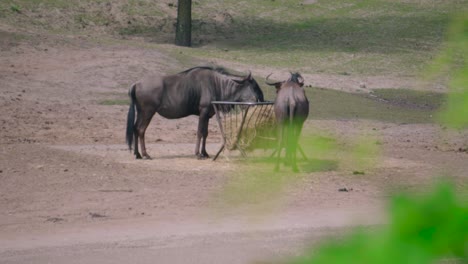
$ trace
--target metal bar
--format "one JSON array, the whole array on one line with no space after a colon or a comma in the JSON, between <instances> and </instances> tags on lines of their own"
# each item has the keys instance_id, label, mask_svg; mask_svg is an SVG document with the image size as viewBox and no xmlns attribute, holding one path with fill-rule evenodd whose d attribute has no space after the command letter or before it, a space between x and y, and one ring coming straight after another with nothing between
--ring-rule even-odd
<instances>
[{"instance_id":1,"label":"metal bar","mask_svg":"<svg viewBox=\"0 0 468 264\"><path fill-rule=\"evenodd\" d=\"M242 147L238 144L239 142L240 135L242 134L242 130L244 126L245 120L245 116L246 116L249 109L248 107L242 115L242 118L240 122L241 122L239 127L240 128L236 129L234 140L234 144L238 150ZM236 117L236 126L238 122L237 121L237 114Z\"/></svg>"},{"instance_id":2,"label":"metal bar","mask_svg":"<svg viewBox=\"0 0 468 264\"><path fill-rule=\"evenodd\" d=\"M223 150L224 150L225 144L223 143L221 147L213 159L213 161L215 161Z\"/></svg>"},{"instance_id":3,"label":"metal bar","mask_svg":"<svg viewBox=\"0 0 468 264\"><path fill-rule=\"evenodd\" d=\"M250 107L247 107L242 117L241 123L239 129L239 130L236 136L236 140L235 145L236 145L238 150L242 152L244 150L240 150L243 148L238 144L240 137L240 136L243 130L243 128L248 111ZM245 153L244 154L245 156Z\"/></svg>"},{"instance_id":4,"label":"metal bar","mask_svg":"<svg viewBox=\"0 0 468 264\"><path fill-rule=\"evenodd\" d=\"M308 159L301 146L298 144L298 149L302 156L303 156L304 160L306 160L307 162Z\"/></svg>"},{"instance_id":5,"label":"metal bar","mask_svg":"<svg viewBox=\"0 0 468 264\"><path fill-rule=\"evenodd\" d=\"M226 105L271 105L275 103L271 101L259 102L239 102L221 101L214 101L210 102L213 104Z\"/></svg>"},{"instance_id":6,"label":"metal bar","mask_svg":"<svg viewBox=\"0 0 468 264\"><path fill-rule=\"evenodd\" d=\"M226 143L226 140L222 123L220 116L220 114L216 105L214 105L215 113L222 136L223 140L223 143L220 149L216 155L213 159L213 161L215 161L221 152L223 150Z\"/></svg>"}]
</instances>

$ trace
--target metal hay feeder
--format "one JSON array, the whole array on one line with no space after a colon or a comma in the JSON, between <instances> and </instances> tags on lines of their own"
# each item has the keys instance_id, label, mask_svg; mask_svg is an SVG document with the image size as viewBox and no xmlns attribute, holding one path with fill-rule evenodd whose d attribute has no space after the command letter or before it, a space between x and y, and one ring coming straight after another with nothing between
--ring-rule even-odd
<instances>
[{"instance_id":1,"label":"metal hay feeder","mask_svg":"<svg viewBox=\"0 0 468 264\"><path fill-rule=\"evenodd\" d=\"M214 107L217 121L221 131L223 143L213 160L216 160L219 155L224 149L233 150L239 150L241 154L245 157L247 151L259 146L264 148L269 145L273 146L276 141L275 129L276 125L273 108L274 102L240 102L214 101L212 103Z\"/></svg>"}]
</instances>

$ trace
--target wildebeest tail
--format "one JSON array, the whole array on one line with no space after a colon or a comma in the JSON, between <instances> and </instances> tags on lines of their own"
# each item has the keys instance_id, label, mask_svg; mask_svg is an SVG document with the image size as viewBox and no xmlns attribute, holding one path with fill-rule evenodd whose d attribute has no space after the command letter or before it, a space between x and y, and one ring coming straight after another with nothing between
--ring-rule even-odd
<instances>
[{"instance_id":1,"label":"wildebeest tail","mask_svg":"<svg viewBox=\"0 0 468 264\"><path fill-rule=\"evenodd\" d=\"M126 142L128 145L130 150L132 149L132 145L134 136L135 116L135 100L136 102L135 90L136 84L133 84L129 90L128 94L131 100L128 113L127 119L126 138Z\"/></svg>"}]
</instances>

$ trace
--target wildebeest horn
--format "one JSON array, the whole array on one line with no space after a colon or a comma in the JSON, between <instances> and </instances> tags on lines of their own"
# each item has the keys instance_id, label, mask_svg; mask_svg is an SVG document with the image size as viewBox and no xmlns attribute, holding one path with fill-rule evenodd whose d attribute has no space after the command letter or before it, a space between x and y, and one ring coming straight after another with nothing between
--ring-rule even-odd
<instances>
[{"instance_id":1,"label":"wildebeest horn","mask_svg":"<svg viewBox=\"0 0 468 264\"><path fill-rule=\"evenodd\" d=\"M298 79L298 81L301 87L302 86L304 85L304 81L303 77L299 74Z\"/></svg>"},{"instance_id":2,"label":"wildebeest horn","mask_svg":"<svg viewBox=\"0 0 468 264\"><path fill-rule=\"evenodd\" d=\"M279 84L280 83L282 82L269 82L268 79L273 73L270 73L266 78L265 84L266 83L268 85L275 86Z\"/></svg>"},{"instance_id":3,"label":"wildebeest horn","mask_svg":"<svg viewBox=\"0 0 468 264\"><path fill-rule=\"evenodd\" d=\"M246 78L245 76L245 80L251 80L252 78L251 72L250 70L248 74Z\"/></svg>"}]
</instances>

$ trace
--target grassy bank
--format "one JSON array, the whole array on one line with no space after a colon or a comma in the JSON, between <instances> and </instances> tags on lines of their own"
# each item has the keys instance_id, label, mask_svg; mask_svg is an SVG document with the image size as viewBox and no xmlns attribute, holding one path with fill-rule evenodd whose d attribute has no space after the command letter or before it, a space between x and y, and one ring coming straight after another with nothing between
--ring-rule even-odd
<instances>
[{"instance_id":1,"label":"grassy bank","mask_svg":"<svg viewBox=\"0 0 468 264\"><path fill-rule=\"evenodd\" d=\"M197 48L186 51L191 56L206 58L215 58L255 65L299 70L301 72L338 74L344 72L354 75L382 75L417 76L437 51L444 38L444 33L451 13L463 4L459 1L319 1L314 4L304 5L302 1L277 1L220 1L217 5L212 0L213 10L222 10L215 21L211 21L205 16L200 15L199 19L206 22L195 28L195 35L208 35L207 29L214 28L217 34L202 39Z\"/></svg>"},{"instance_id":2,"label":"grassy bank","mask_svg":"<svg viewBox=\"0 0 468 264\"><path fill-rule=\"evenodd\" d=\"M69 32L106 33L114 37L143 36L149 42L156 43L159 48L173 54L183 51L183 56L203 60L221 59L245 64L298 70L304 73L316 73L366 75L416 76L432 58L439 48L451 13L467 6L467 1L397 1L379 0L317 1L311 5L298 0L241 1L227 0L193 1L193 34L194 49L185 49L161 44L173 44L177 0L145 1L101 0L97 1L83 0L74 1L54 0L8 0L0 2L0 21L18 27L31 27L59 32Z\"/></svg>"}]
</instances>

